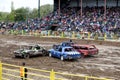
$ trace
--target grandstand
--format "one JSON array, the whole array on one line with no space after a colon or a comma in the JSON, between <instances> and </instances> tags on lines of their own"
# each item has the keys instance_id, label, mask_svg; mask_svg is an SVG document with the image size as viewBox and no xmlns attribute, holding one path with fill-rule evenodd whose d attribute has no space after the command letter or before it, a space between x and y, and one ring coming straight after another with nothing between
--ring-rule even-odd
<instances>
[{"instance_id":1,"label":"grandstand","mask_svg":"<svg viewBox=\"0 0 120 80\"><path fill-rule=\"evenodd\" d=\"M120 24L119 26L120 21L119 17L120 11L120 0L54 0L54 12L50 15L48 15L50 20L51 18L54 26L56 24L58 25L56 26L63 26L59 28L57 27L58 30L64 30L66 31L68 30L77 31L75 30L81 31L81 30L93 32L97 31L100 32L95 28L99 28L101 32L106 32L106 30L110 31L114 31L114 32L118 29L119 31ZM57 29L52 29L52 30L56 30ZM53 27L55 28L55 26Z\"/></svg>"},{"instance_id":2,"label":"grandstand","mask_svg":"<svg viewBox=\"0 0 120 80\"><path fill-rule=\"evenodd\" d=\"M86 7L87 6L91 7L95 6L99 7L104 6L104 5L106 1L106 6L109 7L113 7L120 6L120 0L59 0L54 0L54 7L56 10L59 6L58 5L60 1L60 8L64 7L68 7L66 6L71 7L81 7L81 1L82 1L82 7Z\"/></svg>"},{"instance_id":3,"label":"grandstand","mask_svg":"<svg viewBox=\"0 0 120 80\"><path fill-rule=\"evenodd\" d=\"M45 17L39 20L40 19L29 19L27 24L24 22L25 23L20 23L8 24L6 25L8 28L21 30L21 29L29 31L30 30L45 30L66 31L85 32L89 32L93 33L98 32L96 33L102 34L100 33L112 34L120 32L120 0L54 0L54 10L53 12L49 14ZM27 25L28 23L30 25ZM5 24L0 24L3 25ZM27 26L29 27L26 27Z\"/></svg>"}]
</instances>

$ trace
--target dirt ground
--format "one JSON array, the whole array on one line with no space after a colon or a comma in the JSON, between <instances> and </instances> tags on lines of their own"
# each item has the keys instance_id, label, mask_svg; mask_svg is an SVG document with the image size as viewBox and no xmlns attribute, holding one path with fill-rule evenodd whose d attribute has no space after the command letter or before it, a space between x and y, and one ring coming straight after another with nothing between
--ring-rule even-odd
<instances>
[{"instance_id":1,"label":"dirt ground","mask_svg":"<svg viewBox=\"0 0 120 80\"><path fill-rule=\"evenodd\" d=\"M16 36L0 35L0 55L2 62L12 64L19 65L23 62L26 62L26 65L30 67L34 67L35 68L49 70L53 69L56 71L62 72L66 72L76 74L82 74L91 76L102 77L109 78L115 80L120 80L120 42L109 42L101 41L85 40L73 39L73 41L79 44L95 44L98 49L99 49L99 53L97 56L91 57L86 57L83 59L79 59L75 61L74 60L66 61L62 61L59 59L55 58L51 58L47 56L43 57L43 56L38 57L34 57L26 60L25 59L15 58L13 56L13 51L17 49L22 45L41 44L39 45L46 47L44 48L49 49L51 48L53 44L59 44L60 42L69 40L70 39L54 38L44 38L29 36Z\"/></svg>"}]
</instances>

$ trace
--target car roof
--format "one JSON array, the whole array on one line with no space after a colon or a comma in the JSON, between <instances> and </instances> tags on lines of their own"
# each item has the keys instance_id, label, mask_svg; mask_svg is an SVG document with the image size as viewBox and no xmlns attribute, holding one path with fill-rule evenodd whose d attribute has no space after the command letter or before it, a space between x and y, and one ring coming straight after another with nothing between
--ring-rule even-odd
<instances>
[{"instance_id":1,"label":"car roof","mask_svg":"<svg viewBox=\"0 0 120 80\"><path fill-rule=\"evenodd\" d=\"M71 48L73 47L66 46L64 47L61 48Z\"/></svg>"},{"instance_id":2,"label":"car roof","mask_svg":"<svg viewBox=\"0 0 120 80\"><path fill-rule=\"evenodd\" d=\"M39 44L31 44L29 45L25 45L22 47L33 47L37 45L40 46Z\"/></svg>"},{"instance_id":3,"label":"car roof","mask_svg":"<svg viewBox=\"0 0 120 80\"><path fill-rule=\"evenodd\" d=\"M71 46L83 46L85 47L96 46L92 44L88 45L83 45L85 44L81 45L79 44L75 44Z\"/></svg>"}]
</instances>

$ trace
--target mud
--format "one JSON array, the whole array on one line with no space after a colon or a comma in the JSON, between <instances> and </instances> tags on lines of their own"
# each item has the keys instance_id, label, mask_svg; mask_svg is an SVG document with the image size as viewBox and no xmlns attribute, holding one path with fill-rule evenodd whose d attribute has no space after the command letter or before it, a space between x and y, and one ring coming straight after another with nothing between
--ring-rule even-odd
<instances>
[{"instance_id":1,"label":"mud","mask_svg":"<svg viewBox=\"0 0 120 80\"><path fill-rule=\"evenodd\" d=\"M14 58L13 51L19 48L19 47L24 45L39 44L47 49L49 49L51 48L53 44L59 44L60 42L69 40L70 39L52 38L44 38L29 36L14 36L0 35L0 58L2 62L12 64L19 65L23 62L27 62L26 63L27 66L36 68L41 69L49 70L53 69L56 71L71 73L76 74L80 74L92 76L101 77L109 78L115 80L119 80L120 78L120 42L115 42L103 41L99 41L87 40L71 39L75 42L79 44L95 44L96 46L99 50L99 54L95 56L91 57L86 57L83 59L62 61L56 58L51 58L47 56L43 57L44 56L37 57L33 57L29 59L25 60L25 59L18 58Z\"/></svg>"}]
</instances>

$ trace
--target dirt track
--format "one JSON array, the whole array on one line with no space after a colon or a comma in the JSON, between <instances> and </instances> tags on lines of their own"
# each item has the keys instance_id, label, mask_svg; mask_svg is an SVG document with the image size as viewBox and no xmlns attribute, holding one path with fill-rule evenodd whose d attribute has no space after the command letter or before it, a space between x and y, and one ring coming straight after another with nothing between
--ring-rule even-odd
<instances>
[{"instance_id":1,"label":"dirt track","mask_svg":"<svg viewBox=\"0 0 120 80\"><path fill-rule=\"evenodd\" d=\"M110 78L115 80L119 80L120 78L120 42L110 42L96 41L78 40L73 40L74 42L82 44L96 44L96 45L99 50L99 55L98 55L94 57L87 57L83 59L79 59L76 61L60 61L59 59L47 57L37 57L25 60L23 59L17 59L13 57L13 51L19 48L21 44L22 45L37 44L39 44L47 48L48 49L50 49L53 44L59 43L63 41L67 41L68 39L50 38L31 37L30 36L26 37L18 36L6 36L0 35L0 57L1 55L2 62L11 64L15 64L19 65L23 62L26 62L26 65L29 66L34 67L40 69L44 69L49 70L54 69L56 71L62 71L66 72L83 74L88 75L103 77Z\"/></svg>"}]
</instances>

